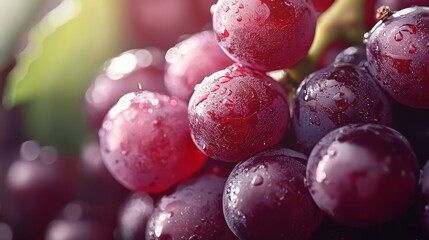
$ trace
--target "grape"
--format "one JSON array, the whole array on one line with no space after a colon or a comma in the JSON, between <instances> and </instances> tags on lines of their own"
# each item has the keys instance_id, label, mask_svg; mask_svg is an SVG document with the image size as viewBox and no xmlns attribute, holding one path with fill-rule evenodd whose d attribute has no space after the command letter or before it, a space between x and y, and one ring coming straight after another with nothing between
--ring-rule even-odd
<instances>
[{"instance_id":1,"label":"grape","mask_svg":"<svg viewBox=\"0 0 429 240\"><path fill-rule=\"evenodd\" d=\"M146 233L146 239L198 239L217 240L236 239L226 224L222 209L222 194L225 184L226 178L211 175L207 175L199 178L190 180L178 186L172 194L164 196L158 204L148 222Z\"/></svg>"},{"instance_id":2,"label":"grape","mask_svg":"<svg viewBox=\"0 0 429 240\"><path fill-rule=\"evenodd\" d=\"M365 67L367 62L366 52L366 48L363 46L351 46L338 53L339 54L335 57L334 64L335 66L346 65L346 64L353 65L360 67Z\"/></svg>"},{"instance_id":3,"label":"grape","mask_svg":"<svg viewBox=\"0 0 429 240\"><path fill-rule=\"evenodd\" d=\"M165 84L170 94L188 102L194 90L195 85L199 83L207 76L215 72L230 66L233 62L220 48L215 39L213 31L205 31L196 34L179 43L174 47L167 51L166 58L168 63L166 73ZM200 57L204 55L204 61L201 61Z\"/></svg>"},{"instance_id":4,"label":"grape","mask_svg":"<svg viewBox=\"0 0 429 240\"><path fill-rule=\"evenodd\" d=\"M145 235L147 222L152 213L154 209L154 203L152 198L148 195L144 193L134 193L125 201L119 213L119 228L120 234L123 240L141 239L145 239Z\"/></svg>"},{"instance_id":5,"label":"grape","mask_svg":"<svg viewBox=\"0 0 429 240\"><path fill-rule=\"evenodd\" d=\"M189 103L189 114L191 134L193 141L202 152L213 159L229 162L237 162L245 159L280 142L288 123L289 113L286 94L281 85L263 73L252 70L239 64L235 64L225 69L217 72L204 79L201 84L197 85Z\"/></svg>"},{"instance_id":6,"label":"grape","mask_svg":"<svg viewBox=\"0 0 429 240\"><path fill-rule=\"evenodd\" d=\"M211 17L210 10L210 6L216 2L215 0L185 0L181 1L171 0L127 0L125 3L125 17L127 30L130 36L128 39L132 40L131 45L136 48L152 46L164 49L168 49L176 43L182 35L195 33L201 31L206 25L210 24Z\"/></svg>"},{"instance_id":7,"label":"grape","mask_svg":"<svg viewBox=\"0 0 429 240\"><path fill-rule=\"evenodd\" d=\"M152 193L158 193L166 190L181 181L187 178L201 168L206 159L193 144L189 134L189 122L187 116L187 107L184 102L161 94L145 91L125 94L109 112L99 133L101 153L102 159L113 176L122 184L131 190Z\"/></svg>"},{"instance_id":8,"label":"grape","mask_svg":"<svg viewBox=\"0 0 429 240\"><path fill-rule=\"evenodd\" d=\"M306 176L312 197L321 210L338 222L345 225L357 227L372 226L393 220L409 209L414 201L419 175L418 163L409 143L400 133L389 127L377 124L352 124L334 130L324 137L313 149L308 160Z\"/></svg>"},{"instance_id":9,"label":"grape","mask_svg":"<svg viewBox=\"0 0 429 240\"><path fill-rule=\"evenodd\" d=\"M113 107L120 98L127 93L132 92L146 90L164 94L168 94L164 84L164 69L165 65L164 54L161 50L153 48L141 49L130 50L122 53L118 56L107 61L104 70L92 81L85 94L85 103L87 119L94 130L98 131L102 123L105 116L111 107Z\"/></svg>"},{"instance_id":10,"label":"grape","mask_svg":"<svg viewBox=\"0 0 429 240\"><path fill-rule=\"evenodd\" d=\"M232 171L226 183L223 198L223 207L227 224L239 239L306 239L318 228L324 216L313 201L304 183L306 159L300 159L301 155L288 149L281 148L269 150L258 154L245 161L239 163Z\"/></svg>"},{"instance_id":11,"label":"grape","mask_svg":"<svg viewBox=\"0 0 429 240\"><path fill-rule=\"evenodd\" d=\"M310 1L300 0L280 1L266 0L219 0L213 14L213 28L216 34L217 41L226 53L235 61L259 70L266 71L276 70L291 67L305 56L312 43L314 36L317 16L313 7Z\"/></svg>"},{"instance_id":12,"label":"grape","mask_svg":"<svg viewBox=\"0 0 429 240\"><path fill-rule=\"evenodd\" d=\"M376 78L380 86L391 96L400 103L411 107L429 109L429 63L427 60L429 56L429 8L425 7L412 7L394 13L386 17L376 25L366 36L366 42L368 62L370 71Z\"/></svg>"},{"instance_id":13,"label":"grape","mask_svg":"<svg viewBox=\"0 0 429 240\"><path fill-rule=\"evenodd\" d=\"M301 84L297 91L293 107L292 126L297 141L306 151L310 151L323 136L335 129L342 126L353 123L378 123L390 126L393 126L393 113L391 101L385 95L370 75L364 69L351 65L341 65L337 67L332 66L316 71L305 79Z\"/></svg>"},{"instance_id":14,"label":"grape","mask_svg":"<svg viewBox=\"0 0 429 240\"><path fill-rule=\"evenodd\" d=\"M347 48L349 46L347 42L343 40L337 40L339 41L335 41L327 46L319 58L316 65L316 69L320 69L328 66L332 64L339 53L340 55L346 47Z\"/></svg>"},{"instance_id":15,"label":"grape","mask_svg":"<svg viewBox=\"0 0 429 240\"><path fill-rule=\"evenodd\" d=\"M406 8L414 6L429 6L429 2L426 0L377 0L377 1L375 5L375 12L379 7L383 6L387 6L393 11L398 11L403 9Z\"/></svg>"},{"instance_id":16,"label":"grape","mask_svg":"<svg viewBox=\"0 0 429 240\"><path fill-rule=\"evenodd\" d=\"M59 158L55 148L48 146L41 147L34 141L26 141L21 146L21 153L20 158L11 163L6 174L6 194L2 209L6 221L10 224L13 229L15 239L41 239L47 225L62 207L67 202L72 198L76 190L79 175L74 161Z\"/></svg>"}]
</instances>

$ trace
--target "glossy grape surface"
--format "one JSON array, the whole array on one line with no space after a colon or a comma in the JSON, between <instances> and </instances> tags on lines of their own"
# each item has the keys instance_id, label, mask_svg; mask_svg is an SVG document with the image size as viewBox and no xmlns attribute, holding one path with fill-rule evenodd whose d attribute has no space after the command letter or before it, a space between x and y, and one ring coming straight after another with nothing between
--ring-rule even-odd
<instances>
[{"instance_id":1,"label":"glossy grape surface","mask_svg":"<svg viewBox=\"0 0 429 240\"><path fill-rule=\"evenodd\" d=\"M394 13L376 24L366 37L367 54L370 72L376 77L380 86L399 103L412 107L429 109L429 61L427 61L429 54L429 8L425 7L411 7Z\"/></svg>"},{"instance_id":2,"label":"glossy grape surface","mask_svg":"<svg viewBox=\"0 0 429 240\"><path fill-rule=\"evenodd\" d=\"M226 178L210 175L188 181L178 186L176 190L172 194L162 197L154 211L148 222L146 234L146 239L150 240L155 239L194 239L223 240L236 239L234 235L229 229L225 221L224 215L222 211L222 195L225 184Z\"/></svg>"},{"instance_id":3,"label":"glossy grape surface","mask_svg":"<svg viewBox=\"0 0 429 240\"><path fill-rule=\"evenodd\" d=\"M273 149L258 154L238 164L233 170L228 178L224 192L223 205L226 220L230 228L239 239L306 239L318 228L324 216L313 201L304 183L306 159L300 159L301 155L288 149Z\"/></svg>"},{"instance_id":4,"label":"glossy grape surface","mask_svg":"<svg viewBox=\"0 0 429 240\"><path fill-rule=\"evenodd\" d=\"M293 108L292 125L297 141L306 151L310 151L317 142L324 136L331 131L342 126L353 123L368 123L372 122L392 126L393 122L393 114L391 102L377 85L372 76L363 69L356 66L346 64L337 67L332 66L316 71L305 79L298 88Z\"/></svg>"},{"instance_id":5,"label":"glossy grape surface","mask_svg":"<svg viewBox=\"0 0 429 240\"><path fill-rule=\"evenodd\" d=\"M92 81L85 94L85 106L87 118L90 124L96 131L100 128L104 118L111 107L113 107L120 98L127 93L146 90L166 94L167 92L164 83L164 68L165 66L164 53L160 50L152 48L140 49L130 50L122 53L118 56L107 61L104 70Z\"/></svg>"},{"instance_id":6,"label":"glossy grape surface","mask_svg":"<svg viewBox=\"0 0 429 240\"><path fill-rule=\"evenodd\" d=\"M351 46L341 51L335 58L334 62L334 66L348 65L352 65L360 67L365 67L366 61L367 63L366 48L363 46Z\"/></svg>"},{"instance_id":7,"label":"glossy grape surface","mask_svg":"<svg viewBox=\"0 0 429 240\"><path fill-rule=\"evenodd\" d=\"M399 132L385 126L376 124L351 124L335 130L324 137L313 149L308 160L306 176L311 195L320 209L341 224L358 227L375 225L387 222L398 217L410 208L415 200L419 173L418 163L409 143Z\"/></svg>"},{"instance_id":8,"label":"glossy grape surface","mask_svg":"<svg viewBox=\"0 0 429 240\"><path fill-rule=\"evenodd\" d=\"M117 104L109 112L99 133L102 158L108 169L118 181L131 190L151 193L164 191L193 174L202 167L206 159L193 144L189 134L189 122L187 116L187 107L185 103L179 100L163 95L146 91L130 93L121 98Z\"/></svg>"},{"instance_id":9,"label":"glossy grape surface","mask_svg":"<svg viewBox=\"0 0 429 240\"><path fill-rule=\"evenodd\" d=\"M221 49L217 43L213 31L205 31L196 34L179 43L174 47L169 49L166 55L167 63L165 80L165 84L170 94L188 102L194 90L195 85L201 82L206 76L230 66L233 62ZM200 56L205 56L203 61Z\"/></svg>"},{"instance_id":10,"label":"glossy grape surface","mask_svg":"<svg viewBox=\"0 0 429 240\"><path fill-rule=\"evenodd\" d=\"M279 1L267 0L219 0L213 15L213 28L216 34L217 40L225 52L235 61L259 70L265 71L276 70L291 67L305 56L313 40L317 17L313 6L310 1L300 0Z\"/></svg>"},{"instance_id":11,"label":"glossy grape surface","mask_svg":"<svg viewBox=\"0 0 429 240\"><path fill-rule=\"evenodd\" d=\"M195 91L190 99L188 112L192 139L199 149L205 154L213 159L231 162L237 162L245 159L262 150L266 149L280 141L287 127L289 115L289 110L285 92L281 85L263 73L252 70L239 64L235 64L225 69L217 72L204 79L201 84L197 85Z\"/></svg>"}]
</instances>

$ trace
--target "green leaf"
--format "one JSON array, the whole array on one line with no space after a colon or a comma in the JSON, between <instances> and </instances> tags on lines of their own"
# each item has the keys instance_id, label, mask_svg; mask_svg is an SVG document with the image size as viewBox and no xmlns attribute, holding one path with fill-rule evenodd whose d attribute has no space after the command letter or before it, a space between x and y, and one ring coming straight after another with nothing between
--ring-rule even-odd
<instances>
[{"instance_id":1,"label":"green leaf","mask_svg":"<svg viewBox=\"0 0 429 240\"><path fill-rule=\"evenodd\" d=\"M38 141L43 145L51 145L65 151L76 151L80 146L89 133L87 128L82 109L85 90L90 82L98 72L104 61L123 50L122 41L124 36L120 30L122 0L64 0L61 4L46 16L30 33L28 46L17 59L17 65L11 73L8 81L3 104L7 107L22 105L26 137Z\"/></svg>"}]
</instances>

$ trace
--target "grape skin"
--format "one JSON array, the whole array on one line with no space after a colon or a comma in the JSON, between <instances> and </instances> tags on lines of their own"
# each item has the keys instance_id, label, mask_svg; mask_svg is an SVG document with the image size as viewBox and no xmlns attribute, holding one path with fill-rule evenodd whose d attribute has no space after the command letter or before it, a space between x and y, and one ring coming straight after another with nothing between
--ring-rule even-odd
<instances>
[{"instance_id":1,"label":"grape skin","mask_svg":"<svg viewBox=\"0 0 429 240\"><path fill-rule=\"evenodd\" d=\"M419 174L418 162L408 142L400 133L393 129L379 124L351 124L332 131L322 139L313 149L309 157L306 175L312 197L321 210L325 212L336 221L342 224L355 227L363 227L372 226L393 220L409 209L415 199Z\"/></svg>"},{"instance_id":2,"label":"grape skin","mask_svg":"<svg viewBox=\"0 0 429 240\"><path fill-rule=\"evenodd\" d=\"M313 201L304 183L306 159L301 158L301 154L297 153L285 148L276 148L258 154L245 161L238 163L228 178L223 197L223 206L226 220L230 228L239 239L306 239L318 228L324 216Z\"/></svg>"},{"instance_id":3,"label":"grape skin","mask_svg":"<svg viewBox=\"0 0 429 240\"><path fill-rule=\"evenodd\" d=\"M186 104L179 100L160 94L145 91L126 94L118 102L109 112L99 132L101 154L104 162L111 173L118 181L130 190L152 193L159 193L164 191L190 176L202 167L207 159L198 150L192 142L189 133Z\"/></svg>"},{"instance_id":4,"label":"grape skin","mask_svg":"<svg viewBox=\"0 0 429 240\"><path fill-rule=\"evenodd\" d=\"M279 1L257 0L219 0L213 15L213 28L215 32L217 40L224 51L235 61L256 69L263 71L269 71L287 68L292 66L304 57L307 53L314 38L317 15L311 2L302 0Z\"/></svg>"},{"instance_id":5,"label":"grape skin","mask_svg":"<svg viewBox=\"0 0 429 240\"><path fill-rule=\"evenodd\" d=\"M427 60L429 56L429 7L411 7L394 13L380 21L373 28L367 35L365 39L366 44L369 70L376 78L380 86L393 98L400 103L415 108L429 109L429 63Z\"/></svg>"},{"instance_id":6,"label":"grape skin","mask_svg":"<svg viewBox=\"0 0 429 240\"><path fill-rule=\"evenodd\" d=\"M346 64L347 65L337 63L338 67L332 66L316 71L305 79L298 88L293 108L292 125L293 130L298 143L308 152L312 149L321 138L331 131L342 126L353 123L369 123L371 122L383 124L389 126L393 126L393 113L391 100L386 96L373 79L364 69L352 65Z\"/></svg>"},{"instance_id":7,"label":"grape skin","mask_svg":"<svg viewBox=\"0 0 429 240\"><path fill-rule=\"evenodd\" d=\"M286 94L282 86L264 73L250 69L239 64L235 64L225 69L217 72L207 77L201 84L197 85L189 103L188 112L192 139L198 148L206 155L214 159L229 162L239 162L251 156L280 142L289 121L289 112Z\"/></svg>"}]
</instances>

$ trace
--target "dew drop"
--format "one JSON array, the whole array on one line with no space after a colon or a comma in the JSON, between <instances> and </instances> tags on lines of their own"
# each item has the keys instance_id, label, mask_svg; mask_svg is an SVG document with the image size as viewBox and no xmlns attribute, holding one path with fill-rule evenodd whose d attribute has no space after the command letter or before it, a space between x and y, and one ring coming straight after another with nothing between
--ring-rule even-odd
<instances>
[{"instance_id":1,"label":"dew drop","mask_svg":"<svg viewBox=\"0 0 429 240\"><path fill-rule=\"evenodd\" d=\"M218 85L216 85L212 87L211 92L215 92L215 91L219 90L220 86Z\"/></svg>"},{"instance_id":2,"label":"dew drop","mask_svg":"<svg viewBox=\"0 0 429 240\"><path fill-rule=\"evenodd\" d=\"M417 52L417 47L415 45L411 45L409 49L409 53L414 54Z\"/></svg>"},{"instance_id":3,"label":"dew drop","mask_svg":"<svg viewBox=\"0 0 429 240\"><path fill-rule=\"evenodd\" d=\"M224 8L224 12L228 12L230 9L230 7L229 6L225 6Z\"/></svg>"},{"instance_id":4,"label":"dew drop","mask_svg":"<svg viewBox=\"0 0 429 240\"><path fill-rule=\"evenodd\" d=\"M160 128L162 125L164 119L162 118L164 117L158 116L153 122L153 126L157 128Z\"/></svg>"},{"instance_id":5,"label":"dew drop","mask_svg":"<svg viewBox=\"0 0 429 240\"><path fill-rule=\"evenodd\" d=\"M394 38L396 42L397 40L398 42L403 40L403 34L400 32L398 32L395 36Z\"/></svg>"},{"instance_id":6,"label":"dew drop","mask_svg":"<svg viewBox=\"0 0 429 240\"><path fill-rule=\"evenodd\" d=\"M237 15L236 19L239 23L240 22L242 21L242 16L241 15Z\"/></svg>"},{"instance_id":7,"label":"dew drop","mask_svg":"<svg viewBox=\"0 0 429 240\"><path fill-rule=\"evenodd\" d=\"M202 96L201 97L197 103L196 106L197 106L202 103L206 100L208 99L209 94L207 93Z\"/></svg>"},{"instance_id":8,"label":"dew drop","mask_svg":"<svg viewBox=\"0 0 429 240\"><path fill-rule=\"evenodd\" d=\"M340 92L338 92L333 96L333 100L334 100L336 105L338 109L343 110L347 108L348 106L348 102L347 98L346 98L344 93Z\"/></svg>"},{"instance_id":9,"label":"dew drop","mask_svg":"<svg viewBox=\"0 0 429 240\"><path fill-rule=\"evenodd\" d=\"M263 184L264 179L263 178L262 176L258 175L257 175L251 180L251 184L254 186L261 186L259 185Z\"/></svg>"},{"instance_id":10,"label":"dew drop","mask_svg":"<svg viewBox=\"0 0 429 240\"><path fill-rule=\"evenodd\" d=\"M230 76L223 76L225 77L221 77L219 80L220 83L226 83L232 80L232 77Z\"/></svg>"},{"instance_id":11,"label":"dew drop","mask_svg":"<svg viewBox=\"0 0 429 240\"><path fill-rule=\"evenodd\" d=\"M235 105L236 104L232 101L228 99L223 99L222 103L227 107L229 108L233 108Z\"/></svg>"}]
</instances>

